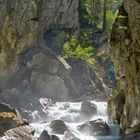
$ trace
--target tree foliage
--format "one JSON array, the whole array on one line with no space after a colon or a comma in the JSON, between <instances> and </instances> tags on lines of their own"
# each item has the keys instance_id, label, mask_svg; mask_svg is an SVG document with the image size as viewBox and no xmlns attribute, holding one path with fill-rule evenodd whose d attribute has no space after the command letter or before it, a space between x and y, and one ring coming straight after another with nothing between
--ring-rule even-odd
<instances>
[{"instance_id":1,"label":"tree foliage","mask_svg":"<svg viewBox=\"0 0 140 140\"><path fill-rule=\"evenodd\" d=\"M65 58L80 58L84 60L85 60L90 63L94 63L95 60L93 56L93 52L94 48L89 42L89 38L88 34L79 34L75 35L77 34L69 35L67 33L67 39L63 46L62 56Z\"/></svg>"},{"instance_id":2,"label":"tree foliage","mask_svg":"<svg viewBox=\"0 0 140 140\"><path fill-rule=\"evenodd\" d=\"M101 11L102 12L101 8L100 8L102 4L101 5L101 0L80 0L80 10L79 8L80 12L79 11L80 15L80 19L81 27L84 27L88 25L89 26L93 26L91 25L97 26L99 23L101 19L101 13L102 15Z\"/></svg>"},{"instance_id":3,"label":"tree foliage","mask_svg":"<svg viewBox=\"0 0 140 140\"><path fill-rule=\"evenodd\" d=\"M122 4L122 0L80 0L80 4L79 13L80 13L79 17L80 19L80 23L81 27L96 27L101 28L105 30L109 33L111 29L111 27L113 23L118 11L118 7Z\"/></svg>"}]
</instances>

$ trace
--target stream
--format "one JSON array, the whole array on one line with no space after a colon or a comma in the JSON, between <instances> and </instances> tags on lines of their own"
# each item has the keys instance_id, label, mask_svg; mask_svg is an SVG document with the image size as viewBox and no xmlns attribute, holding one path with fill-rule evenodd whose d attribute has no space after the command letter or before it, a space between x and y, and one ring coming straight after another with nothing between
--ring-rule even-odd
<instances>
[{"instance_id":1,"label":"stream","mask_svg":"<svg viewBox=\"0 0 140 140\"><path fill-rule=\"evenodd\" d=\"M67 126L68 126L70 131L73 135L81 140L118 140L120 131L119 126L108 123L107 110L107 104L106 102L102 102L90 101L93 103L97 106L97 115L96 115L91 118L90 119L85 117L85 118L81 116L80 111L82 102L57 102L53 104L53 105L46 108L45 103L45 99L42 98L40 101L43 107L43 111L47 114L47 117L43 122L33 123L31 125L35 130L37 138L43 131L43 130L47 130L50 134L53 134L49 126L50 126L50 122L54 120L63 120ZM107 136L90 136L85 133L80 133L80 131L78 131L77 126L78 126L88 121L92 120L96 120L97 119L102 119L107 122L111 130L111 135ZM61 140L67 140L64 135L62 135L54 134L57 135L60 139Z\"/></svg>"}]
</instances>

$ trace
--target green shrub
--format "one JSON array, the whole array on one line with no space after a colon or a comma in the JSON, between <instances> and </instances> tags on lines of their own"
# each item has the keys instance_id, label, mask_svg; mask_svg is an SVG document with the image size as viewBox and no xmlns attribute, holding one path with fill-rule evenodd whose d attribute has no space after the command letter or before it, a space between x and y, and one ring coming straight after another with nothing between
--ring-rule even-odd
<instances>
[{"instance_id":1,"label":"green shrub","mask_svg":"<svg viewBox=\"0 0 140 140\"><path fill-rule=\"evenodd\" d=\"M86 34L72 35L68 35L67 33L67 37L66 41L63 46L62 56L65 58L80 58L84 60L85 60L90 63L94 63L95 61L93 53L94 48L89 42L89 36Z\"/></svg>"}]
</instances>

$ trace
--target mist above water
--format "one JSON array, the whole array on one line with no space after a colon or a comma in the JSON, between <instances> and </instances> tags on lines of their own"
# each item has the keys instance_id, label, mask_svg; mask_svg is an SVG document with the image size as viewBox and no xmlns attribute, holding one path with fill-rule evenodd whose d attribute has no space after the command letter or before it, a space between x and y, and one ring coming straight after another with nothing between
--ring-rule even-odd
<instances>
[{"instance_id":1,"label":"mist above water","mask_svg":"<svg viewBox=\"0 0 140 140\"><path fill-rule=\"evenodd\" d=\"M105 102L98 102L92 101L92 103L96 104L97 108L97 115L95 115L89 118L89 117L82 116L81 112L80 114L81 106L82 102L57 102L53 104L53 105L46 108L46 104L47 102L45 98L41 98L40 101L43 107L43 110L47 115L46 119L43 118L42 122L36 122L31 124L36 131L36 136L40 137L38 136L44 131L42 130L47 130L50 134L54 134L50 127L50 122L54 120L63 120L68 127L70 131L73 135L81 140L118 140L119 138L119 127L116 125L110 124L108 123L111 129L111 135L109 136L95 136L97 137L89 136L87 132L82 133L77 129L77 125L78 126L85 123L86 122L91 120L102 119L107 122L108 122L107 111L107 103ZM65 136L65 135L66 134L62 135L55 134L56 135L62 140L68 140ZM40 118L41 120L41 115Z\"/></svg>"}]
</instances>

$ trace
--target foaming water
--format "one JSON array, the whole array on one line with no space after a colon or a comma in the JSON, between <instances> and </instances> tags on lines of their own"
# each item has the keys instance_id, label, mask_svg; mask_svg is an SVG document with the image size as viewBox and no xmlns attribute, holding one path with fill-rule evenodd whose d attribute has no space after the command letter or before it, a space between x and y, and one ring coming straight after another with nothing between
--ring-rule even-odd
<instances>
[{"instance_id":1,"label":"foaming water","mask_svg":"<svg viewBox=\"0 0 140 140\"><path fill-rule=\"evenodd\" d=\"M63 120L66 124L73 135L81 140L118 140L119 136L119 128L117 125L109 124L109 127L110 125L112 135L110 136L98 136L94 137L92 136L88 136L85 132L84 134L79 132L77 128L77 126L82 124L88 121L98 119L102 119L107 122L108 122L107 111L107 103L105 102L98 102L92 101L92 103L96 104L97 108L97 115L96 115L89 119L85 118L83 119L80 114L81 104L83 102L57 102L51 106L48 106L47 109L43 106L43 111L47 114L47 118L44 120L44 123L39 123L41 122L35 123L30 124L35 128L36 132L36 136L38 136L44 131L42 130L47 130L50 134L51 132L51 130L49 126L51 121L56 120ZM64 139L64 135L56 135L62 140L69 140L65 138ZM46 106L47 102L46 101L42 99L41 102L43 105L45 104Z\"/></svg>"}]
</instances>

